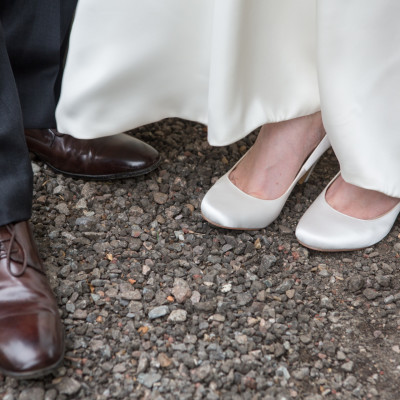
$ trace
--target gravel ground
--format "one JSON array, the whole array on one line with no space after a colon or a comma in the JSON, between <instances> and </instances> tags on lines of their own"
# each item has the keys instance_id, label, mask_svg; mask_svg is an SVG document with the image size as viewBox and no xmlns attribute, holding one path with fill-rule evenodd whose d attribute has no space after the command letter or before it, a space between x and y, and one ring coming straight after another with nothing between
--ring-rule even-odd
<instances>
[{"instance_id":1,"label":"gravel ground","mask_svg":"<svg viewBox=\"0 0 400 400\"><path fill-rule=\"evenodd\" d=\"M400 250L400 227L398 222L386 239L374 247L351 253L320 253L306 250L295 241L294 230L300 216L338 169L335 157L328 151L307 184L296 187L278 220L266 229L259 231L231 231L213 228L200 216L200 202L206 191L251 145L254 135L229 147L213 148L208 145L204 125L172 119L135 130L134 134L160 150L164 160L157 171L137 179L112 182L87 182L59 176L39 162L34 161L35 181L33 226L50 281L58 300L66 332L66 352L64 366L43 380L22 381L1 377L0 398L5 400L98 399L308 399L397 399L400 379L400 270L398 266Z\"/></svg>"}]
</instances>

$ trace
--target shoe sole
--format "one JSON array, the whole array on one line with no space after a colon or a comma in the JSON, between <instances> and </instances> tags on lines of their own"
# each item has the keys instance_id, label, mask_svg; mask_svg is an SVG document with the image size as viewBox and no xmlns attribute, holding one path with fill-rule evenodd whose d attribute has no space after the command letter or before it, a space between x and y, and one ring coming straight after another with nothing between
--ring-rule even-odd
<instances>
[{"instance_id":1,"label":"shoe sole","mask_svg":"<svg viewBox=\"0 0 400 400\"><path fill-rule=\"evenodd\" d=\"M237 228L220 225L212 221L207 218L201 213L202 218L209 223L209 224L219 228L230 230L243 231L255 231L263 229L267 228L266 227L252 228Z\"/></svg>"},{"instance_id":2,"label":"shoe sole","mask_svg":"<svg viewBox=\"0 0 400 400\"><path fill-rule=\"evenodd\" d=\"M160 165L161 161L161 157L151 166L145 169L138 171L133 171L113 174L99 175L94 175L78 174L65 171L58 169L47 162L41 159L41 157L35 153L32 152L38 159L48 166L57 173L70 177L78 179L92 180L103 181L124 179L128 178L132 178L144 175L149 173L156 169Z\"/></svg>"},{"instance_id":3,"label":"shoe sole","mask_svg":"<svg viewBox=\"0 0 400 400\"><path fill-rule=\"evenodd\" d=\"M362 247L358 248L346 249L333 249L335 250L327 249L322 249L314 247L307 245L299 240L297 238L298 243L302 245L302 246L312 250L326 253L345 252L362 250L368 247L372 247L370 246Z\"/></svg>"},{"instance_id":4,"label":"shoe sole","mask_svg":"<svg viewBox=\"0 0 400 400\"><path fill-rule=\"evenodd\" d=\"M15 379L21 380L34 379L41 378L53 372L62 365L64 357L64 353L61 358L54 364L50 366L36 371L30 372L15 372L4 370L4 369L0 367L0 373L6 376L8 376Z\"/></svg>"}]
</instances>

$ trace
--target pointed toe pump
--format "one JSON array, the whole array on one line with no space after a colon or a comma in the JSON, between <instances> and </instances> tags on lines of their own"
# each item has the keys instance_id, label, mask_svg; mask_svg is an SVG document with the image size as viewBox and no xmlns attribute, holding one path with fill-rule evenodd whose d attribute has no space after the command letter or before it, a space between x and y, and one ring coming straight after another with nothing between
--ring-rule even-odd
<instances>
[{"instance_id":1,"label":"pointed toe pump","mask_svg":"<svg viewBox=\"0 0 400 400\"><path fill-rule=\"evenodd\" d=\"M303 178L307 178L315 165L319 159L330 146L327 136L325 136L311 154L302 166L292 183L283 195L276 199L270 200L265 200L253 197L247 194L234 185L229 178L230 173L238 164L238 163L214 184L214 186L208 191L203 199L201 206L202 216L211 224L220 227L229 229L248 230L255 230L264 228L273 222L279 215L295 185Z\"/></svg>"},{"instance_id":2,"label":"pointed toe pump","mask_svg":"<svg viewBox=\"0 0 400 400\"><path fill-rule=\"evenodd\" d=\"M336 180L340 173L339 172L312 204L301 218L296 229L296 236L299 242L303 245L314 250L331 252L356 250L372 246L384 238L390 231L397 218L400 211L400 202L388 212L377 218L368 220L360 219L346 215L336 210L330 206L326 200L326 193L331 184Z\"/></svg>"}]
</instances>

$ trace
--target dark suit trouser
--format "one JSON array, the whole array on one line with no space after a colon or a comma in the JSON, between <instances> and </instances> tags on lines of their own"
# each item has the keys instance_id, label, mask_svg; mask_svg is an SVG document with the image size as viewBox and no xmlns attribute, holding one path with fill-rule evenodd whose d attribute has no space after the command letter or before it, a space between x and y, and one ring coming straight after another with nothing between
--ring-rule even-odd
<instances>
[{"instance_id":1,"label":"dark suit trouser","mask_svg":"<svg viewBox=\"0 0 400 400\"><path fill-rule=\"evenodd\" d=\"M32 172L24 135L24 128L46 128L55 127L54 113L59 93L60 76L66 37L74 8L77 0L0 0L0 225L29 219L31 215L32 193Z\"/></svg>"}]
</instances>

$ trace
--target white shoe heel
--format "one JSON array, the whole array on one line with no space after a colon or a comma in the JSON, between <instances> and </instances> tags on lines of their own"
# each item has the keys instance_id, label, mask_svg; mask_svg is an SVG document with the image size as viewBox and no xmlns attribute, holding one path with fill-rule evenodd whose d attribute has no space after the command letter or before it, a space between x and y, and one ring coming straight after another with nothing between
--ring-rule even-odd
<instances>
[{"instance_id":1,"label":"white shoe heel","mask_svg":"<svg viewBox=\"0 0 400 400\"><path fill-rule=\"evenodd\" d=\"M214 184L214 186L208 191L203 199L201 206L202 215L208 222L219 227L230 229L253 230L264 228L273 222L279 215L291 192L300 179L310 172L319 159L330 146L330 144L326 135L308 158L303 165L292 183L285 193L279 198L272 200L265 200L256 198L247 194L235 186L229 179L230 172L235 168L238 163Z\"/></svg>"},{"instance_id":2,"label":"white shoe heel","mask_svg":"<svg viewBox=\"0 0 400 400\"><path fill-rule=\"evenodd\" d=\"M330 206L326 200L326 191L334 181L340 175L340 171L332 180L307 210L298 223L296 230L296 236L299 242L306 247L316 250L323 251L343 251L356 250L371 246L383 239L390 231L397 218L400 211L400 202L392 209L380 217L370 220L365 220L352 217L339 212Z\"/></svg>"}]
</instances>

